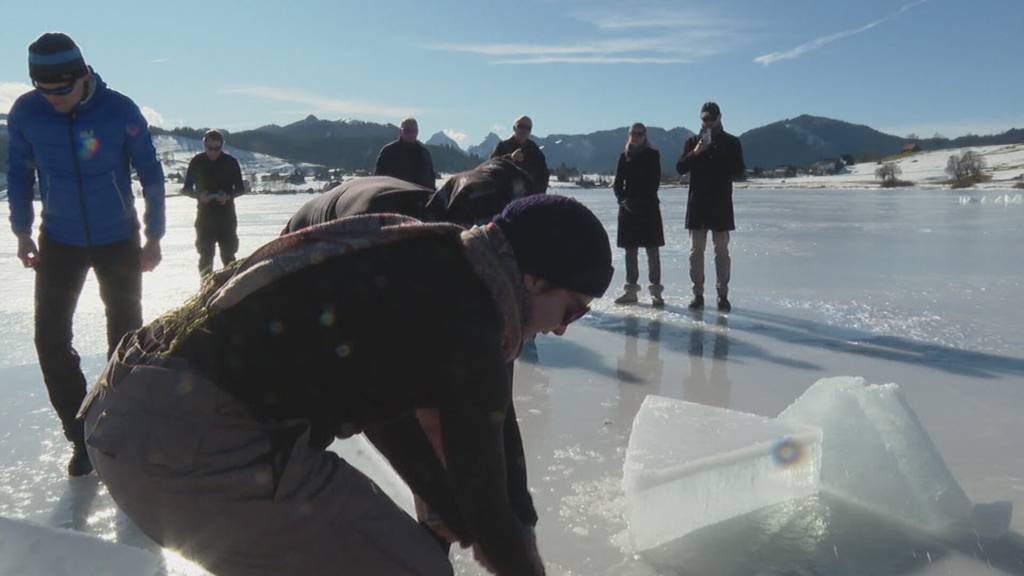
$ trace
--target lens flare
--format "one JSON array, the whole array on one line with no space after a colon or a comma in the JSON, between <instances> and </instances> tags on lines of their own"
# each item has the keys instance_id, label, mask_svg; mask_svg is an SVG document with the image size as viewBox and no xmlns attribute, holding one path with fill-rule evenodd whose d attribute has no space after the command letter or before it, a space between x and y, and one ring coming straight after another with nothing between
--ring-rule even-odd
<instances>
[{"instance_id":1,"label":"lens flare","mask_svg":"<svg viewBox=\"0 0 1024 576\"><path fill-rule=\"evenodd\" d=\"M98 138L97 139L91 131L81 131L80 136L79 158L82 160L90 160L96 157L101 148L101 144Z\"/></svg>"},{"instance_id":2,"label":"lens flare","mask_svg":"<svg viewBox=\"0 0 1024 576\"><path fill-rule=\"evenodd\" d=\"M772 453L773 459L776 465L783 467L791 466L798 463L803 459L804 453L804 449L802 445L799 441L788 437L783 437L773 446Z\"/></svg>"}]
</instances>

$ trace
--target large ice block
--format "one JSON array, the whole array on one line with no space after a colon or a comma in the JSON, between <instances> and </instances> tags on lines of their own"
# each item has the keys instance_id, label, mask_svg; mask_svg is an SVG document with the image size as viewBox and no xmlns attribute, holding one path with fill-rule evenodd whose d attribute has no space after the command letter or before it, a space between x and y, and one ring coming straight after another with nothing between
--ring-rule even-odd
<instances>
[{"instance_id":1,"label":"large ice block","mask_svg":"<svg viewBox=\"0 0 1024 576\"><path fill-rule=\"evenodd\" d=\"M95 537L71 531L41 526L24 521L0 518L0 574L26 576L87 575L131 575L146 576L158 574L159 560L155 555L143 550L105 541Z\"/></svg>"},{"instance_id":2,"label":"large ice block","mask_svg":"<svg viewBox=\"0 0 1024 576\"><path fill-rule=\"evenodd\" d=\"M973 506L950 472L929 436L895 384L865 386L862 378L840 377L819 380L778 416L780 422L821 427L823 435L821 473L822 490L841 498L924 530L941 534L969 521Z\"/></svg>"},{"instance_id":3,"label":"large ice block","mask_svg":"<svg viewBox=\"0 0 1024 576\"><path fill-rule=\"evenodd\" d=\"M815 494L818 489L821 435L819 430L799 424L786 423L755 415L652 395L646 398L635 418L625 458L623 482L630 533L637 551L647 550L681 537L693 531L764 507Z\"/></svg>"}]
</instances>

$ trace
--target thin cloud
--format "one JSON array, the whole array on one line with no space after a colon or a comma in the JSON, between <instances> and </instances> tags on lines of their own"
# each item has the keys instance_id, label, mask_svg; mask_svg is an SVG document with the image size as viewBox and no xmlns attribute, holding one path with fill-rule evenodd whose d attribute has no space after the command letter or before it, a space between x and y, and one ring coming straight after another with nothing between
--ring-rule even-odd
<instances>
[{"instance_id":1,"label":"thin cloud","mask_svg":"<svg viewBox=\"0 0 1024 576\"><path fill-rule=\"evenodd\" d=\"M170 62L171 58L154 58L156 59L152 59L148 62L151 64L158 64Z\"/></svg>"},{"instance_id":2,"label":"thin cloud","mask_svg":"<svg viewBox=\"0 0 1024 576\"><path fill-rule=\"evenodd\" d=\"M0 82L0 113L7 113L17 98L34 88L30 85L18 82Z\"/></svg>"},{"instance_id":3,"label":"thin cloud","mask_svg":"<svg viewBox=\"0 0 1024 576\"><path fill-rule=\"evenodd\" d=\"M788 50L770 53L758 57L753 60L766 66L779 61L798 58L804 54L818 49L835 41L859 34L876 27L881 24L895 19L907 11L926 2L928 0L919 0L903 6L895 13L855 29L843 31L816 39Z\"/></svg>"},{"instance_id":4,"label":"thin cloud","mask_svg":"<svg viewBox=\"0 0 1024 576\"><path fill-rule=\"evenodd\" d=\"M220 94L229 94L242 95L299 105L303 106L313 113L321 114L326 113L348 115L364 115L393 118L399 117L414 116L422 112L416 108L387 106L358 101L329 98L303 92L298 90L266 86L252 86L220 89Z\"/></svg>"},{"instance_id":5,"label":"thin cloud","mask_svg":"<svg viewBox=\"0 0 1024 576\"><path fill-rule=\"evenodd\" d=\"M569 64L681 64L690 63L725 51L745 38L740 26L707 13L654 10L644 10L627 13L600 11L580 12L570 16L576 20L593 26L597 37L556 43L459 43L445 42L426 45L427 49L478 55L488 57L491 64L506 65ZM637 34L637 30L651 30L651 33ZM628 36L615 35L628 32Z\"/></svg>"}]
</instances>

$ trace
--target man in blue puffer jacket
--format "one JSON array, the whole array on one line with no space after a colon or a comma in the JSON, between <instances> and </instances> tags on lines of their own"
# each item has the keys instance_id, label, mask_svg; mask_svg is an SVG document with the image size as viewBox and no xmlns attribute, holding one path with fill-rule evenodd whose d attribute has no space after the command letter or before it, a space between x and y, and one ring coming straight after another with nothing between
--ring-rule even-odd
<instances>
[{"instance_id":1,"label":"man in blue puffer jacket","mask_svg":"<svg viewBox=\"0 0 1024 576\"><path fill-rule=\"evenodd\" d=\"M72 319L89 268L94 269L107 315L108 357L124 334L141 326L141 272L154 269L161 259L159 242L165 231L164 178L145 119L131 99L108 88L86 63L73 39L62 33L45 33L29 46L29 72L36 89L18 98L7 117L10 140L8 186L11 225L18 238L18 256L26 267L35 269L35 342L44 379L52 403L74 448L67 472L74 477L93 471L84 447L83 424L74 417L87 391L78 354L72 346ZM146 242L142 247L131 185L130 166L134 166L142 183L146 208L144 217ZM33 188L38 174L42 211L38 248L33 239Z\"/></svg>"}]
</instances>

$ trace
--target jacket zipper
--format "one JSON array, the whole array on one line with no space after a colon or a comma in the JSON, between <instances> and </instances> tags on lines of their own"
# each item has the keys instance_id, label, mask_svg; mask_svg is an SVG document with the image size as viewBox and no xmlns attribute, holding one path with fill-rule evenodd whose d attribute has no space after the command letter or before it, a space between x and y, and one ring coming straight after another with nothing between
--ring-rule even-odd
<instances>
[{"instance_id":1,"label":"jacket zipper","mask_svg":"<svg viewBox=\"0 0 1024 576\"><path fill-rule=\"evenodd\" d=\"M76 144L74 136L74 123L77 116L77 112L72 112L69 117L68 130L69 138L76 176L78 194L80 206L86 238L86 246L92 246L92 238L87 213L86 204L84 196L84 189L79 158L76 149Z\"/></svg>"},{"instance_id":2,"label":"jacket zipper","mask_svg":"<svg viewBox=\"0 0 1024 576\"><path fill-rule=\"evenodd\" d=\"M130 216L129 210L118 184L116 180L116 173L112 171L111 174L112 182L117 196L121 203L123 211L126 216Z\"/></svg>"}]
</instances>

